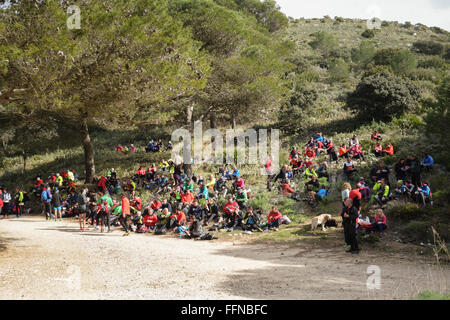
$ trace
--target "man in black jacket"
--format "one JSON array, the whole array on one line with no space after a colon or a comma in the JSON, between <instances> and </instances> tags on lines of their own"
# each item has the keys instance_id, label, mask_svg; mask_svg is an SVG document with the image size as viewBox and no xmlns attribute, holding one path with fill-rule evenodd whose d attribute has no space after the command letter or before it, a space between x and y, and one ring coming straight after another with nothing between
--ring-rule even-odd
<instances>
[{"instance_id":1,"label":"man in black jacket","mask_svg":"<svg viewBox=\"0 0 450 320\"><path fill-rule=\"evenodd\" d=\"M421 184L421 171L420 162L418 158L414 155L409 155L406 161L405 162L405 168L407 169L407 173L411 176L411 182L416 186L420 186Z\"/></svg>"},{"instance_id":2,"label":"man in black jacket","mask_svg":"<svg viewBox=\"0 0 450 320\"><path fill-rule=\"evenodd\" d=\"M343 223L345 240L347 244L352 247L346 252L350 252L353 254L359 254L359 249L356 237L356 220L358 217L358 210L353 204L352 199L348 198L344 201L345 205L343 209L341 214Z\"/></svg>"}]
</instances>

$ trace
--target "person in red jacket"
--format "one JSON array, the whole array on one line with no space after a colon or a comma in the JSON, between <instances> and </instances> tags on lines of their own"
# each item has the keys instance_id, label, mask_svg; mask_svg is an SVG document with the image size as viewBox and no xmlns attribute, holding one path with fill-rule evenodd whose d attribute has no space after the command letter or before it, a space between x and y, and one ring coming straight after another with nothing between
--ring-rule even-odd
<instances>
[{"instance_id":1,"label":"person in red jacket","mask_svg":"<svg viewBox=\"0 0 450 320\"><path fill-rule=\"evenodd\" d=\"M158 218L154 211L153 210L149 208L149 215L147 215L145 216L143 221L146 227L147 227L150 229L154 229L156 225L158 222Z\"/></svg>"},{"instance_id":2,"label":"person in red jacket","mask_svg":"<svg viewBox=\"0 0 450 320\"><path fill-rule=\"evenodd\" d=\"M106 192L107 189L106 184L107 180L103 175L99 180L97 184L98 189L102 192Z\"/></svg>"},{"instance_id":3,"label":"person in red jacket","mask_svg":"<svg viewBox=\"0 0 450 320\"><path fill-rule=\"evenodd\" d=\"M287 178L285 182L282 186L282 190L284 195L296 194L295 193L295 192L292 188L289 183L289 181Z\"/></svg>"},{"instance_id":4,"label":"person in red jacket","mask_svg":"<svg viewBox=\"0 0 450 320\"><path fill-rule=\"evenodd\" d=\"M39 177L37 177L36 180L34 187L37 188L43 183L43 180Z\"/></svg>"},{"instance_id":5,"label":"person in red jacket","mask_svg":"<svg viewBox=\"0 0 450 320\"><path fill-rule=\"evenodd\" d=\"M228 199L227 203L224 206L223 211L225 215L232 215L236 213L239 209L239 206L237 202L235 201L234 200L232 196L231 195Z\"/></svg>"},{"instance_id":6,"label":"person in red jacket","mask_svg":"<svg viewBox=\"0 0 450 320\"><path fill-rule=\"evenodd\" d=\"M277 228L281 225L281 221L282 215L280 211L278 211L276 206L273 206L271 211L268 216L268 228L271 229L277 230Z\"/></svg>"},{"instance_id":7,"label":"person in red jacket","mask_svg":"<svg viewBox=\"0 0 450 320\"><path fill-rule=\"evenodd\" d=\"M133 195L133 198L131 202L131 206L138 210L139 211L143 210L142 209L142 201L140 197L136 195Z\"/></svg>"},{"instance_id":8,"label":"person in red jacket","mask_svg":"<svg viewBox=\"0 0 450 320\"><path fill-rule=\"evenodd\" d=\"M186 217L185 213L181 210L177 209L175 214L172 214L170 217L170 228L175 232L177 227L184 226L186 223Z\"/></svg>"},{"instance_id":9,"label":"person in red jacket","mask_svg":"<svg viewBox=\"0 0 450 320\"><path fill-rule=\"evenodd\" d=\"M160 208L161 208L161 204L162 205L160 201L156 199L154 199L151 205L151 208L156 211Z\"/></svg>"},{"instance_id":10,"label":"person in red jacket","mask_svg":"<svg viewBox=\"0 0 450 320\"><path fill-rule=\"evenodd\" d=\"M304 155L305 156L312 159L315 158L315 153L313 149L309 147L308 147Z\"/></svg>"},{"instance_id":11,"label":"person in red jacket","mask_svg":"<svg viewBox=\"0 0 450 320\"><path fill-rule=\"evenodd\" d=\"M361 201L362 195L360 191L361 185L360 183L357 183L356 188L350 191L349 196L350 200L351 198L353 202L353 206L357 208L359 213L360 211Z\"/></svg>"}]
</instances>

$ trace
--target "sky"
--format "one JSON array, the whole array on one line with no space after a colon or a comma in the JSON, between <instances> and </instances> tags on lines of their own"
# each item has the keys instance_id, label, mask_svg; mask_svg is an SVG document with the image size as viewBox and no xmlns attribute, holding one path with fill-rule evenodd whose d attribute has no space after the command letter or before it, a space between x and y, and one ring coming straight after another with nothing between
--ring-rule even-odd
<instances>
[{"instance_id":1,"label":"sky","mask_svg":"<svg viewBox=\"0 0 450 320\"><path fill-rule=\"evenodd\" d=\"M275 0L280 6L282 12L291 17L296 18L321 18L326 15L333 17L338 16L346 18L352 18L369 19L375 17L383 20L403 22L408 21L414 24L421 23L430 27L435 26L445 29L450 32L450 0Z\"/></svg>"}]
</instances>

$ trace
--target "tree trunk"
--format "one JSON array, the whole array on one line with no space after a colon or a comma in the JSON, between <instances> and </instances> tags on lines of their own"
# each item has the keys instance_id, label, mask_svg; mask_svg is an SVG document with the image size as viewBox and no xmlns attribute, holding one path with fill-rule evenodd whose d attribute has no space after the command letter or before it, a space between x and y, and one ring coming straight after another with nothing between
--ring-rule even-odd
<instances>
[{"instance_id":1,"label":"tree trunk","mask_svg":"<svg viewBox=\"0 0 450 320\"><path fill-rule=\"evenodd\" d=\"M88 125L87 120L87 114L83 117L81 126L82 142L84 150L85 160L85 183L92 183L93 178L95 175L95 171L94 152L93 145L90 137Z\"/></svg>"},{"instance_id":2,"label":"tree trunk","mask_svg":"<svg viewBox=\"0 0 450 320\"><path fill-rule=\"evenodd\" d=\"M211 111L210 114L210 128L215 129L216 127L216 116L214 111Z\"/></svg>"},{"instance_id":3,"label":"tree trunk","mask_svg":"<svg viewBox=\"0 0 450 320\"><path fill-rule=\"evenodd\" d=\"M23 174L25 177L26 169L26 164L27 156L26 152L23 151L22 155L23 161Z\"/></svg>"},{"instance_id":4,"label":"tree trunk","mask_svg":"<svg viewBox=\"0 0 450 320\"><path fill-rule=\"evenodd\" d=\"M194 109L194 104L188 104L190 105L186 106L186 120L188 125L191 126L192 122L193 111Z\"/></svg>"},{"instance_id":5,"label":"tree trunk","mask_svg":"<svg viewBox=\"0 0 450 320\"><path fill-rule=\"evenodd\" d=\"M232 129L236 129L236 118L234 114L233 113L231 120L232 124L231 122L232 126Z\"/></svg>"},{"instance_id":6,"label":"tree trunk","mask_svg":"<svg viewBox=\"0 0 450 320\"><path fill-rule=\"evenodd\" d=\"M190 177L192 176L192 164L183 164L183 169L185 174Z\"/></svg>"}]
</instances>

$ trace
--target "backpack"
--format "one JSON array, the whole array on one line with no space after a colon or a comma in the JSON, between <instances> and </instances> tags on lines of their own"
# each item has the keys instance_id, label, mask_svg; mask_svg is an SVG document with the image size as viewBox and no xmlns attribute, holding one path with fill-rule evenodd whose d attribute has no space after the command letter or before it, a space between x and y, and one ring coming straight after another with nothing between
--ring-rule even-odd
<instances>
[{"instance_id":1,"label":"backpack","mask_svg":"<svg viewBox=\"0 0 450 320\"><path fill-rule=\"evenodd\" d=\"M109 211L109 208L107 204L106 200L105 200L99 204L99 208L101 212L102 211L106 213L110 212Z\"/></svg>"}]
</instances>

